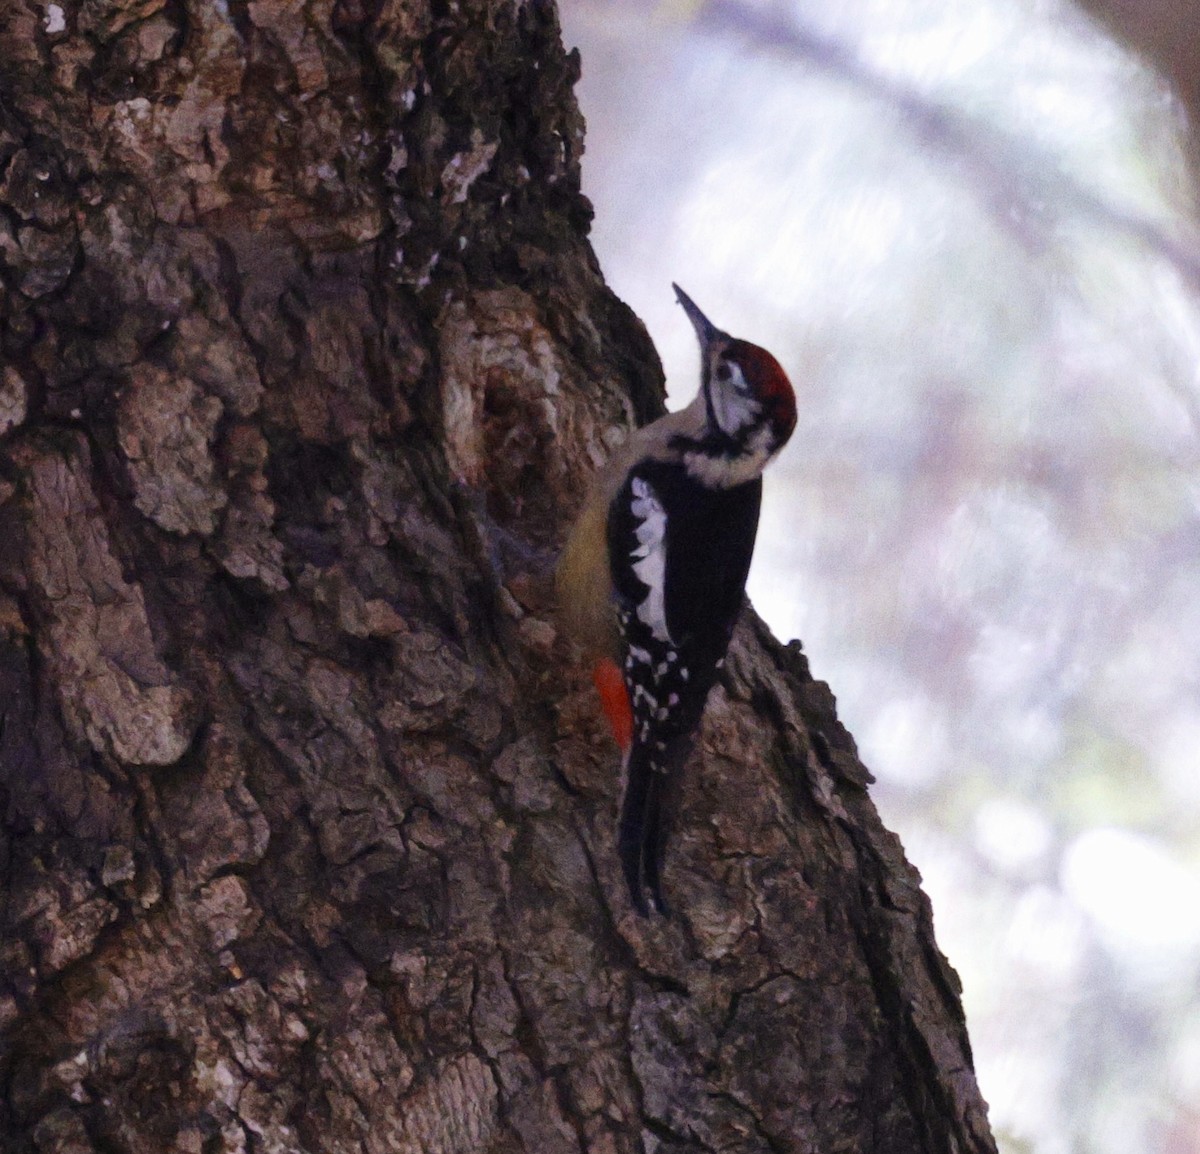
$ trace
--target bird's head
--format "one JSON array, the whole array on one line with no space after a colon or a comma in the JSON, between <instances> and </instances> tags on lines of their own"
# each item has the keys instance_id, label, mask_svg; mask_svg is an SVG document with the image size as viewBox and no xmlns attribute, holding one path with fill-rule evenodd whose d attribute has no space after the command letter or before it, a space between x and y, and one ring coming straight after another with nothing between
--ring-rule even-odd
<instances>
[{"instance_id":1,"label":"bird's head","mask_svg":"<svg viewBox=\"0 0 1200 1154\"><path fill-rule=\"evenodd\" d=\"M786 443L795 428L797 415L794 391L784 371L774 356L761 347L733 337L715 327L678 285L673 285L678 300L693 324L701 347L701 385L710 433L715 439L727 441L731 448L744 448L754 443L756 448L765 448L767 456L773 455Z\"/></svg>"}]
</instances>

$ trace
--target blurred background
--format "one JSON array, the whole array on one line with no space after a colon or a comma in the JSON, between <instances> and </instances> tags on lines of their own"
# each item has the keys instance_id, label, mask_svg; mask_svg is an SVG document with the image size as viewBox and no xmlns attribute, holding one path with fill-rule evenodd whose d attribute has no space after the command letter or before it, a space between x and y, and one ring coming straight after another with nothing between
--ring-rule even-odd
<instances>
[{"instance_id":1,"label":"blurred background","mask_svg":"<svg viewBox=\"0 0 1200 1154\"><path fill-rule=\"evenodd\" d=\"M1049 0L796 0L787 6L658 4L645 0L561 0L566 42L583 53L580 98L588 123L584 184L597 209L593 240L610 284L649 325L667 369L673 408L689 401L699 373L694 337L669 288L677 280L720 327L771 348L790 371L801 401L801 428L771 473L750 594L781 638L799 637L878 779L872 795L925 878L941 946L961 975L978 1073L999 1143L1006 1154L1200 1154L1200 470L1200 249L1185 114L1164 80L1074 4Z\"/></svg>"}]
</instances>

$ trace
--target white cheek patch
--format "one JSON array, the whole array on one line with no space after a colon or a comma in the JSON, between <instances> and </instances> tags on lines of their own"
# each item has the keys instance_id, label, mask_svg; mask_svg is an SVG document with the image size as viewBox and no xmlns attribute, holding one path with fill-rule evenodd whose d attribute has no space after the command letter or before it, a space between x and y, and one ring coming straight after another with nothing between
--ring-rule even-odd
<instances>
[{"instance_id":1,"label":"white cheek patch","mask_svg":"<svg viewBox=\"0 0 1200 1154\"><path fill-rule=\"evenodd\" d=\"M634 478L631 486L634 499L631 503L631 511L638 524L635 532L639 547L631 554L635 576L649 589L646 598L636 609L638 618L649 627L656 640L673 645L666 622L664 597L666 566L666 514L652 487L643 478Z\"/></svg>"},{"instance_id":2,"label":"white cheek patch","mask_svg":"<svg viewBox=\"0 0 1200 1154\"><path fill-rule=\"evenodd\" d=\"M735 363L727 361L725 365L730 373L729 380L723 381L712 379L709 384L709 389L713 415L720 430L728 436L734 436L742 429L759 421L762 407L747 391L746 382L740 367Z\"/></svg>"}]
</instances>

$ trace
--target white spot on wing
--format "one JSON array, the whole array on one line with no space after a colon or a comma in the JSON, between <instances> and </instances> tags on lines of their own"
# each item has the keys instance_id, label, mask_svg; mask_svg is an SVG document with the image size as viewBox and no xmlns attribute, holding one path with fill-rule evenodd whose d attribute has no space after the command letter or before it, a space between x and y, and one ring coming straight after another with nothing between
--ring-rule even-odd
<instances>
[{"instance_id":1,"label":"white spot on wing","mask_svg":"<svg viewBox=\"0 0 1200 1154\"><path fill-rule=\"evenodd\" d=\"M648 651L641 647L635 645L631 645L628 650L627 666L632 668L635 663L645 666L649 666L653 660L652 656Z\"/></svg>"},{"instance_id":2,"label":"white spot on wing","mask_svg":"<svg viewBox=\"0 0 1200 1154\"><path fill-rule=\"evenodd\" d=\"M666 560L666 514L653 489L643 478L633 478L631 511L638 524L635 532L639 547L632 552L634 574L648 587L647 596L637 608L637 617L649 627L656 640L668 644L672 643L666 621L664 600Z\"/></svg>"}]
</instances>

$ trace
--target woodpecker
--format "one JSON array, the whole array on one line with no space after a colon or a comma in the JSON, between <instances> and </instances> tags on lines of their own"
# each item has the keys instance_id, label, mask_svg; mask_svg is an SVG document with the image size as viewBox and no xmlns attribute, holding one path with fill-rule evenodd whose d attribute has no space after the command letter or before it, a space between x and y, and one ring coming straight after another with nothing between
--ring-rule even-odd
<instances>
[{"instance_id":1,"label":"woodpecker","mask_svg":"<svg viewBox=\"0 0 1200 1154\"><path fill-rule=\"evenodd\" d=\"M672 288L696 332L701 352L700 389L690 405L637 430L596 477L562 554L556 577L562 625L589 657L602 706L621 751L625 779L618 833L618 852L634 908L648 917L649 901L660 914L668 913L661 889L661 865L667 832L664 791L686 757L742 608L760 510L763 469L790 438L796 423L795 394L783 369L767 350L718 330L676 284Z\"/></svg>"}]
</instances>

